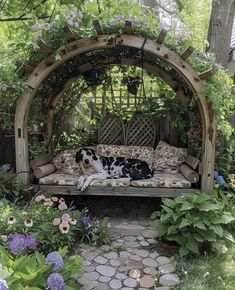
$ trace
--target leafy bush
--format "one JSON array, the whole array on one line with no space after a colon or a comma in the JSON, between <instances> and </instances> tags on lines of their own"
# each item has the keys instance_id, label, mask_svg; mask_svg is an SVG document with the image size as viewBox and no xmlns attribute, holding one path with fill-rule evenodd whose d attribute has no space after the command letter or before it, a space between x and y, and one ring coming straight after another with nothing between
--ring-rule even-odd
<instances>
[{"instance_id":1,"label":"leafy bush","mask_svg":"<svg viewBox=\"0 0 235 290\"><path fill-rule=\"evenodd\" d=\"M226 241L234 243L234 239L231 234L224 226L229 224L235 220L234 216L229 212L225 211L224 204L220 203L207 194L188 194L174 199L163 199L162 210L152 213L153 226L159 230L160 237L164 238L166 240L176 242L180 247L179 252L182 257L190 253L198 255L204 251L226 252Z\"/></svg>"},{"instance_id":2,"label":"leafy bush","mask_svg":"<svg viewBox=\"0 0 235 290\"><path fill-rule=\"evenodd\" d=\"M75 256L71 259L63 259L67 252L67 248L65 247L57 252L50 253L46 258L37 251L30 255L25 254L23 255L12 256L5 247L0 245L0 261L1 265L0 272L0 283L4 283L11 289L19 289L17 290L28 289L36 290L45 289L68 289L66 290L78 289L75 280L81 274L82 268L82 262L80 256ZM62 288L52 288L53 278L60 278L61 286L66 285ZM58 259L61 263L58 267ZM1 289L9 289L7 288L0 288Z\"/></svg>"},{"instance_id":3,"label":"leafy bush","mask_svg":"<svg viewBox=\"0 0 235 290\"><path fill-rule=\"evenodd\" d=\"M3 169L0 166L0 181L1 179L0 186L0 198L4 198L8 199L12 201L17 197L18 197L22 194L23 186L19 178L13 173L8 171L8 172Z\"/></svg>"},{"instance_id":4,"label":"leafy bush","mask_svg":"<svg viewBox=\"0 0 235 290\"><path fill-rule=\"evenodd\" d=\"M81 211L71 209L73 208L68 208L63 198L59 199L57 197L47 198L42 194L37 196L34 202L26 209L22 210L22 209L7 202L2 202L0 205L0 234L1 232L0 240L4 243L8 236L16 233L21 234L33 235L37 240L37 248L42 252L47 253L57 249L66 245L69 249L79 240L83 242L91 242L99 244L106 243L109 239L108 225L106 220L95 222L95 227L92 221L91 229L89 224L89 239L82 236L87 237L87 229L79 227L87 215L87 210Z\"/></svg>"}]
</instances>

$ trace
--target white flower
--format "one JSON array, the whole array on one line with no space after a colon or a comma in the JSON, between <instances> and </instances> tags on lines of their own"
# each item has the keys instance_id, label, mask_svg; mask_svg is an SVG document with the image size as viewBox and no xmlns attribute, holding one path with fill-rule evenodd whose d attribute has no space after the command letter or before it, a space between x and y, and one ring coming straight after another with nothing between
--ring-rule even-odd
<instances>
[{"instance_id":1,"label":"white flower","mask_svg":"<svg viewBox=\"0 0 235 290\"><path fill-rule=\"evenodd\" d=\"M8 238L7 235L1 235L0 238L2 242L6 243Z\"/></svg>"},{"instance_id":2,"label":"white flower","mask_svg":"<svg viewBox=\"0 0 235 290\"><path fill-rule=\"evenodd\" d=\"M29 218L24 221L24 225L27 227L32 227L33 225L33 220Z\"/></svg>"},{"instance_id":3,"label":"white flower","mask_svg":"<svg viewBox=\"0 0 235 290\"><path fill-rule=\"evenodd\" d=\"M14 216L10 216L7 221L8 221L8 224L13 224L17 221L16 220Z\"/></svg>"},{"instance_id":4,"label":"white flower","mask_svg":"<svg viewBox=\"0 0 235 290\"><path fill-rule=\"evenodd\" d=\"M53 196L51 199L53 202L58 202L58 198Z\"/></svg>"},{"instance_id":5,"label":"white flower","mask_svg":"<svg viewBox=\"0 0 235 290\"><path fill-rule=\"evenodd\" d=\"M77 220L75 218L71 218L70 217L69 222L71 225L76 225L77 224Z\"/></svg>"}]
</instances>

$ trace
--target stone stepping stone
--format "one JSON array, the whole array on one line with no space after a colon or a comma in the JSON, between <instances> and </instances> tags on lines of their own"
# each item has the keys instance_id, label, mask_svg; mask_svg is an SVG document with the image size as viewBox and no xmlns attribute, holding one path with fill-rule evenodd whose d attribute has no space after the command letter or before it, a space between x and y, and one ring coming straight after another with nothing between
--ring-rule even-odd
<instances>
[{"instance_id":1,"label":"stone stepping stone","mask_svg":"<svg viewBox=\"0 0 235 290\"><path fill-rule=\"evenodd\" d=\"M107 260L107 259L101 256L97 256L96 258L95 256L94 262L98 264L106 264Z\"/></svg>"},{"instance_id":2,"label":"stone stepping stone","mask_svg":"<svg viewBox=\"0 0 235 290\"><path fill-rule=\"evenodd\" d=\"M116 229L120 229L135 230L141 230L141 231L146 229L146 228L140 225L136 224L135 224L124 223L120 224L114 227ZM149 237L149 238L153 238L151 237L153 236Z\"/></svg>"},{"instance_id":3,"label":"stone stepping stone","mask_svg":"<svg viewBox=\"0 0 235 290\"><path fill-rule=\"evenodd\" d=\"M125 242L126 246L132 248L136 248L140 247L140 244L138 242L132 241L134 242Z\"/></svg>"},{"instance_id":4,"label":"stone stepping stone","mask_svg":"<svg viewBox=\"0 0 235 290\"><path fill-rule=\"evenodd\" d=\"M87 252L82 255L85 260L91 261L92 260L98 255L97 252Z\"/></svg>"},{"instance_id":5,"label":"stone stepping stone","mask_svg":"<svg viewBox=\"0 0 235 290\"><path fill-rule=\"evenodd\" d=\"M147 275L143 276L140 280L140 286L146 288L150 288L154 286L155 282L155 281L151 276Z\"/></svg>"},{"instance_id":6,"label":"stone stepping stone","mask_svg":"<svg viewBox=\"0 0 235 290\"><path fill-rule=\"evenodd\" d=\"M125 236L124 239L125 241L129 241L132 242L136 241L136 237L134 236Z\"/></svg>"},{"instance_id":7,"label":"stone stepping stone","mask_svg":"<svg viewBox=\"0 0 235 290\"><path fill-rule=\"evenodd\" d=\"M124 265L119 267L118 266L118 271L121 272L125 272L129 270L129 267L128 267Z\"/></svg>"},{"instance_id":8,"label":"stone stepping stone","mask_svg":"<svg viewBox=\"0 0 235 290\"><path fill-rule=\"evenodd\" d=\"M111 279L112 278L108 277L100 276L99 281L103 283L109 282Z\"/></svg>"},{"instance_id":9,"label":"stone stepping stone","mask_svg":"<svg viewBox=\"0 0 235 290\"><path fill-rule=\"evenodd\" d=\"M107 277L111 277L114 276L114 275L116 271L114 270L116 269L110 266L100 265L96 267L96 271L103 276Z\"/></svg>"},{"instance_id":10,"label":"stone stepping stone","mask_svg":"<svg viewBox=\"0 0 235 290\"><path fill-rule=\"evenodd\" d=\"M180 280L178 276L175 274L166 274L162 276L161 275L159 282L161 285L166 286L175 286L180 284Z\"/></svg>"},{"instance_id":11,"label":"stone stepping stone","mask_svg":"<svg viewBox=\"0 0 235 290\"><path fill-rule=\"evenodd\" d=\"M109 290L108 287L108 285L103 283L99 283L99 285L98 286L93 289L95 290Z\"/></svg>"},{"instance_id":12,"label":"stone stepping stone","mask_svg":"<svg viewBox=\"0 0 235 290\"><path fill-rule=\"evenodd\" d=\"M134 290L134 288L124 287L119 290Z\"/></svg>"},{"instance_id":13,"label":"stone stepping stone","mask_svg":"<svg viewBox=\"0 0 235 290\"><path fill-rule=\"evenodd\" d=\"M100 276L97 272L87 272L89 273L85 273L82 278L86 281L93 281L97 280ZM85 286L85 283L84 284Z\"/></svg>"},{"instance_id":14,"label":"stone stepping stone","mask_svg":"<svg viewBox=\"0 0 235 290\"><path fill-rule=\"evenodd\" d=\"M144 258L148 257L150 253L146 250L137 250L135 251L136 255L138 255Z\"/></svg>"},{"instance_id":15,"label":"stone stepping stone","mask_svg":"<svg viewBox=\"0 0 235 290\"><path fill-rule=\"evenodd\" d=\"M147 242L150 244L155 244L156 242L156 240L154 239L147 239Z\"/></svg>"},{"instance_id":16,"label":"stone stepping stone","mask_svg":"<svg viewBox=\"0 0 235 290\"><path fill-rule=\"evenodd\" d=\"M170 288L168 287L156 287L158 288L154 288L154 290L170 290Z\"/></svg>"},{"instance_id":17,"label":"stone stepping stone","mask_svg":"<svg viewBox=\"0 0 235 290\"><path fill-rule=\"evenodd\" d=\"M129 252L125 251L122 251L119 253L120 257L125 259L130 257L131 254Z\"/></svg>"},{"instance_id":18,"label":"stone stepping stone","mask_svg":"<svg viewBox=\"0 0 235 290\"><path fill-rule=\"evenodd\" d=\"M95 288L99 286L98 282L96 281L92 281L92 282L87 284L80 288L80 290L90 290Z\"/></svg>"},{"instance_id":19,"label":"stone stepping stone","mask_svg":"<svg viewBox=\"0 0 235 290\"><path fill-rule=\"evenodd\" d=\"M158 263L157 261L151 258L144 258L142 261L143 264L148 267L157 268L159 264Z\"/></svg>"},{"instance_id":20,"label":"stone stepping stone","mask_svg":"<svg viewBox=\"0 0 235 290\"><path fill-rule=\"evenodd\" d=\"M150 229L146 229L142 231L142 235L146 238L150 239L154 239L154 238L158 237L158 232L156 230Z\"/></svg>"},{"instance_id":21,"label":"stone stepping stone","mask_svg":"<svg viewBox=\"0 0 235 290\"><path fill-rule=\"evenodd\" d=\"M176 269L174 265L172 264L162 264L164 265L160 265L159 268L159 272L162 274L168 274L174 272L175 272Z\"/></svg>"},{"instance_id":22,"label":"stone stepping stone","mask_svg":"<svg viewBox=\"0 0 235 290\"><path fill-rule=\"evenodd\" d=\"M111 261L110 259L110 265L114 267L117 267L121 265L121 264L120 260L116 259L112 259Z\"/></svg>"},{"instance_id":23,"label":"stone stepping stone","mask_svg":"<svg viewBox=\"0 0 235 290\"><path fill-rule=\"evenodd\" d=\"M137 236L137 240L142 241L144 240L144 237L142 236Z\"/></svg>"},{"instance_id":24,"label":"stone stepping stone","mask_svg":"<svg viewBox=\"0 0 235 290\"><path fill-rule=\"evenodd\" d=\"M123 283L124 285L128 287L132 287L132 288L137 286L137 283L135 279L131 278L128 278L124 280Z\"/></svg>"},{"instance_id":25,"label":"stone stepping stone","mask_svg":"<svg viewBox=\"0 0 235 290\"><path fill-rule=\"evenodd\" d=\"M140 245L144 247L150 246L149 245L149 243L145 241L140 241Z\"/></svg>"},{"instance_id":26,"label":"stone stepping stone","mask_svg":"<svg viewBox=\"0 0 235 290\"><path fill-rule=\"evenodd\" d=\"M109 286L113 289L120 289L122 287L122 283L117 279L114 279L109 282Z\"/></svg>"},{"instance_id":27,"label":"stone stepping stone","mask_svg":"<svg viewBox=\"0 0 235 290\"><path fill-rule=\"evenodd\" d=\"M84 260L83 265L84 267L92 265L90 264L92 263L86 260Z\"/></svg>"},{"instance_id":28,"label":"stone stepping stone","mask_svg":"<svg viewBox=\"0 0 235 290\"><path fill-rule=\"evenodd\" d=\"M141 271L138 269L132 269L129 273L129 275L130 277L135 279L140 277L141 275Z\"/></svg>"},{"instance_id":29,"label":"stone stepping stone","mask_svg":"<svg viewBox=\"0 0 235 290\"><path fill-rule=\"evenodd\" d=\"M146 268L144 268L143 272L148 275L155 276L156 276L157 272L154 268L148 267Z\"/></svg>"},{"instance_id":30,"label":"stone stepping stone","mask_svg":"<svg viewBox=\"0 0 235 290\"><path fill-rule=\"evenodd\" d=\"M91 265L92 266L88 266L84 267L84 271L87 272L94 272L96 267Z\"/></svg>"},{"instance_id":31,"label":"stone stepping stone","mask_svg":"<svg viewBox=\"0 0 235 290\"><path fill-rule=\"evenodd\" d=\"M127 278L127 276L125 274L121 273L117 273L115 277L119 280L121 281Z\"/></svg>"},{"instance_id":32,"label":"stone stepping stone","mask_svg":"<svg viewBox=\"0 0 235 290\"><path fill-rule=\"evenodd\" d=\"M155 259L160 255L156 252L153 252L152 254L151 252L149 256L154 259Z\"/></svg>"},{"instance_id":33,"label":"stone stepping stone","mask_svg":"<svg viewBox=\"0 0 235 290\"><path fill-rule=\"evenodd\" d=\"M103 256L107 259L116 259L118 256L119 255L115 252L107 252L109 253L105 253Z\"/></svg>"},{"instance_id":34,"label":"stone stepping stone","mask_svg":"<svg viewBox=\"0 0 235 290\"><path fill-rule=\"evenodd\" d=\"M171 260L169 258L162 256L160 256L156 259L157 261L160 265L169 264L171 263Z\"/></svg>"},{"instance_id":35,"label":"stone stepping stone","mask_svg":"<svg viewBox=\"0 0 235 290\"><path fill-rule=\"evenodd\" d=\"M131 269L140 269L144 268L144 266L142 262L140 261L128 260L126 263L127 267L129 267Z\"/></svg>"},{"instance_id":36,"label":"stone stepping stone","mask_svg":"<svg viewBox=\"0 0 235 290\"><path fill-rule=\"evenodd\" d=\"M141 261L141 257L137 255L131 255L130 258L131 260L140 261Z\"/></svg>"}]
</instances>

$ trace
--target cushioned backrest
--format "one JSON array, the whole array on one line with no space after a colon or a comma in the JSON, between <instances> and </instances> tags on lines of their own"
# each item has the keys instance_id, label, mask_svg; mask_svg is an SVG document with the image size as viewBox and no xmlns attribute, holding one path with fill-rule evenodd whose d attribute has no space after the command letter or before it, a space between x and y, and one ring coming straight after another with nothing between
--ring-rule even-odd
<instances>
[{"instance_id":1,"label":"cushioned backrest","mask_svg":"<svg viewBox=\"0 0 235 290\"><path fill-rule=\"evenodd\" d=\"M71 149L65 150L56 155L53 159L53 163L55 166L57 170L61 170L66 173L71 174L81 173L80 172L80 168L78 164L76 163L75 158L76 153L79 149L79 148L77 149Z\"/></svg>"},{"instance_id":2,"label":"cushioned backrest","mask_svg":"<svg viewBox=\"0 0 235 290\"><path fill-rule=\"evenodd\" d=\"M159 142L154 152L154 158L153 167L155 171L161 172L178 173L181 165L186 161L187 153L187 149L185 148L179 148L169 145L169 144L162 141L159 141Z\"/></svg>"},{"instance_id":3,"label":"cushioned backrest","mask_svg":"<svg viewBox=\"0 0 235 290\"><path fill-rule=\"evenodd\" d=\"M98 155L102 156L115 157L119 157L117 156L128 158L134 158L139 159L145 161L152 167L153 157L153 153L154 151L152 147L146 146L127 146L109 145L99 144L97 147L97 151Z\"/></svg>"}]
</instances>

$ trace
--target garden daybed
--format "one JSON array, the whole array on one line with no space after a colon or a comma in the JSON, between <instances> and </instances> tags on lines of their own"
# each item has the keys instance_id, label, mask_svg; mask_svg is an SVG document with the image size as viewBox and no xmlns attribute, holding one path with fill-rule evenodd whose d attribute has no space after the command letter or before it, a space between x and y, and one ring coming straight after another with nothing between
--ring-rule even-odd
<instances>
[{"instance_id":1,"label":"garden daybed","mask_svg":"<svg viewBox=\"0 0 235 290\"><path fill-rule=\"evenodd\" d=\"M61 152L49 163L38 166L34 168L34 176L37 177L39 189L51 192L76 195L105 195L128 196L176 196L183 193L187 193L199 191L197 188L197 183L199 179L198 173L194 170L198 165L198 161L195 157L192 164L192 157L187 155L187 149L174 147L162 141L160 141L156 149L146 146L129 146L107 145L99 144L95 149L100 156L122 156L128 158L137 158L146 161L154 170L154 174L153 178L140 180L130 180L129 178L113 179L108 179L102 180L96 179L92 181L88 189L83 192L79 191L76 187L79 177L82 173L78 165L75 161L75 155L78 149L72 149Z\"/></svg>"}]
</instances>

